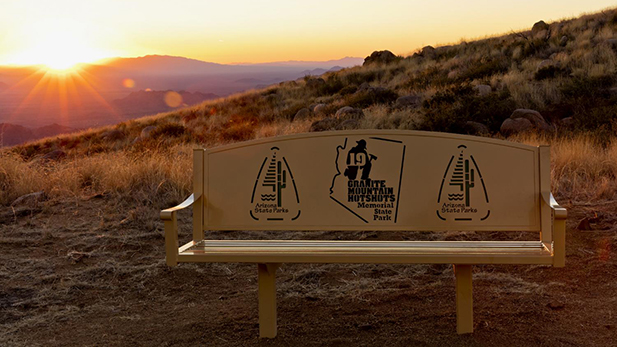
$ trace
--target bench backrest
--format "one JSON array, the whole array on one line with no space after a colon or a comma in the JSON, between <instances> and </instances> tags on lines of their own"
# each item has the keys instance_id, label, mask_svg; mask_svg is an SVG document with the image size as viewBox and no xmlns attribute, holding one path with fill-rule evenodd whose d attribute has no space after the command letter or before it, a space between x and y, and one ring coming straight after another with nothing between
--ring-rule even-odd
<instances>
[{"instance_id":1,"label":"bench backrest","mask_svg":"<svg viewBox=\"0 0 617 347\"><path fill-rule=\"evenodd\" d=\"M550 192L550 168L549 147L537 147L488 138L430 132L383 130L360 130L303 134L256 140L194 152L194 192L196 197L194 234L197 239L204 230L396 230L439 231L443 230L538 231L550 229L550 213L541 202L541 194ZM543 235L542 239L549 241L551 235Z\"/></svg>"}]
</instances>

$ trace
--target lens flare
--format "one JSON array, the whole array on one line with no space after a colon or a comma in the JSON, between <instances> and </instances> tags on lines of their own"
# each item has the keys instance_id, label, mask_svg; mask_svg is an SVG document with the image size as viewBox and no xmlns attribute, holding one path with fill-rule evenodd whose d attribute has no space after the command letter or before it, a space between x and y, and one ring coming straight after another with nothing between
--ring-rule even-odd
<instances>
[{"instance_id":1,"label":"lens flare","mask_svg":"<svg viewBox=\"0 0 617 347\"><path fill-rule=\"evenodd\" d=\"M135 81L129 78L125 78L122 83L125 88L134 88L135 86Z\"/></svg>"},{"instance_id":2,"label":"lens flare","mask_svg":"<svg viewBox=\"0 0 617 347\"><path fill-rule=\"evenodd\" d=\"M181 105L183 100L182 96L178 93L174 91L168 91L165 95L164 100L165 98L165 103L170 107L177 107Z\"/></svg>"}]
</instances>

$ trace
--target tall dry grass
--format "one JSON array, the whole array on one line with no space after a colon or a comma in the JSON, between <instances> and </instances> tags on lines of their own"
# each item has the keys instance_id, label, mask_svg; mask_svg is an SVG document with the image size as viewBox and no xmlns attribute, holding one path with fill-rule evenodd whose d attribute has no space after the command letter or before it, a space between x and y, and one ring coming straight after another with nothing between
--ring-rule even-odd
<instances>
[{"instance_id":1,"label":"tall dry grass","mask_svg":"<svg viewBox=\"0 0 617 347\"><path fill-rule=\"evenodd\" d=\"M57 162L47 162L39 160L27 161L12 153L4 153L0 155L0 204L9 204L20 196L34 192L43 191L51 198L78 198L99 194L126 199L144 201L158 206L167 202L182 199L191 189L192 165L192 145L176 145L167 150L136 153L125 151L97 154L85 157L78 157Z\"/></svg>"},{"instance_id":2,"label":"tall dry grass","mask_svg":"<svg viewBox=\"0 0 617 347\"><path fill-rule=\"evenodd\" d=\"M17 155L5 153L0 156L0 204L8 205L20 196L33 192L44 191L50 198L79 198L100 194L124 200L141 201L159 207L182 200L191 191L192 179L192 148L198 145L184 145L137 153L126 151L97 154L93 156L71 158L58 162L25 161ZM531 134L511 138L514 141L532 145L547 144L551 146L552 176L553 192L561 198L579 201L592 201L617 199L617 138L608 143L602 143L590 135L578 135L570 137L543 136ZM299 132L300 128L285 126L267 126L259 129L257 137L267 137ZM373 122L385 116L378 114L384 110L375 109L375 118L367 117L366 122ZM370 128L378 124L365 124Z\"/></svg>"},{"instance_id":3,"label":"tall dry grass","mask_svg":"<svg viewBox=\"0 0 617 347\"><path fill-rule=\"evenodd\" d=\"M592 135L585 134L569 137L541 136L534 134L520 135L512 140L532 145L547 144L551 146L551 171L553 192L564 198L581 201L617 200L617 137L608 143L601 142Z\"/></svg>"}]
</instances>

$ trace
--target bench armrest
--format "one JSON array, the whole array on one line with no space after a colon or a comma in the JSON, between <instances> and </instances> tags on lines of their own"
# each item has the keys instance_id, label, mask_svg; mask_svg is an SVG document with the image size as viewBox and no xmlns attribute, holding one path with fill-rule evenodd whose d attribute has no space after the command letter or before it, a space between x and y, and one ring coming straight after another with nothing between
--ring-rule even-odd
<instances>
[{"instance_id":1,"label":"bench armrest","mask_svg":"<svg viewBox=\"0 0 617 347\"><path fill-rule=\"evenodd\" d=\"M565 248L566 228L567 210L559 205L556 201L552 193L542 194L544 202L550 207L553 212L552 235L553 239L553 243L552 247L554 259L553 265L556 267L561 267L565 266Z\"/></svg>"},{"instance_id":2,"label":"bench armrest","mask_svg":"<svg viewBox=\"0 0 617 347\"><path fill-rule=\"evenodd\" d=\"M174 207L167 209L161 211L160 216L164 223L165 238L166 260L168 266L173 266L177 265L179 251L178 238L178 233L177 212L193 205L196 199L194 193L182 203Z\"/></svg>"},{"instance_id":3,"label":"bench armrest","mask_svg":"<svg viewBox=\"0 0 617 347\"><path fill-rule=\"evenodd\" d=\"M567 210L559 205L554 198L554 197L551 192L550 196L550 200L548 204L554 212L554 218L558 220L565 220L567 217Z\"/></svg>"},{"instance_id":4,"label":"bench armrest","mask_svg":"<svg viewBox=\"0 0 617 347\"><path fill-rule=\"evenodd\" d=\"M192 193L187 199L180 204L174 207L166 209L161 211L160 216L161 220L172 220L173 214L176 212L191 206L195 201L195 197Z\"/></svg>"}]
</instances>

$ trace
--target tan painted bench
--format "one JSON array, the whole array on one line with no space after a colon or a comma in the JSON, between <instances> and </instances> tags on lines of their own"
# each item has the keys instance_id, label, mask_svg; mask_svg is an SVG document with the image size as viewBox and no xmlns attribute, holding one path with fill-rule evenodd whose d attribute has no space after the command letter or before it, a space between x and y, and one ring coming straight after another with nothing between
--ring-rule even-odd
<instances>
[{"instance_id":1,"label":"tan painted bench","mask_svg":"<svg viewBox=\"0 0 617 347\"><path fill-rule=\"evenodd\" d=\"M565 228L566 210L556 203L550 191L550 148L546 146L535 147L495 139L430 132L362 130L292 135L246 142L205 150L194 150L194 192L184 203L161 212L165 227L167 265L174 266L179 262L238 262L258 264L260 337L275 337L277 333L275 271L283 263L426 263L453 264L455 268L457 333L473 332L472 287L472 264L544 264L562 268L565 264ZM386 241L212 240L204 238L204 233L212 230L379 230L428 231L533 231L539 234L537 241ZM178 247L177 211L193 206L193 241Z\"/></svg>"}]
</instances>

